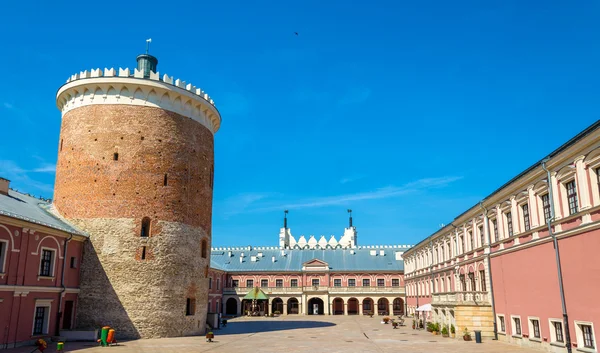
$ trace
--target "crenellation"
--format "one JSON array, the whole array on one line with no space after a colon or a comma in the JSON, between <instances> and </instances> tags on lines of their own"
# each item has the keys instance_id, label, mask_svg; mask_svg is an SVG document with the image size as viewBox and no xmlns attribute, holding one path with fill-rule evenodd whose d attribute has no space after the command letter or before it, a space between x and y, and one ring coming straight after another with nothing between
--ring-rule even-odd
<instances>
[{"instance_id":1,"label":"crenellation","mask_svg":"<svg viewBox=\"0 0 600 353\"><path fill-rule=\"evenodd\" d=\"M112 77L116 76L116 70L113 68L107 69L109 68L105 68L104 73L104 77Z\"/></svg>"},{"instance_id":2,"label":"crenellation","mask_svg":"<svg viewBox=\"0 0 600 353\"><path fill-rule=\"evenodd\" d=\"M136 67L134 70L134 77L137 78L144 78L144 72L142 70L138 70Z\"/></svg>"},{"instance_id":3,"label":"crenellation","mask_svg":"<svg viewBox=\"0 0 600 353\"><path fill-rule=\"evenodd\" d=\"M92 69L91 72L91 78L102 77L103 73L101 69L99 68L95 69Z\"/></svg>"},{"instance_id":4,"label":"crenellation","mask_svg":"<svg viewBox=\"0 0 600 353\"><path fill-rule=\"evenodd\" d=\"M121 77L130 77L130 72L129 68L124 69L120 68L119 67L119 71L118 76Z\"/></svg>"}]
</instances>

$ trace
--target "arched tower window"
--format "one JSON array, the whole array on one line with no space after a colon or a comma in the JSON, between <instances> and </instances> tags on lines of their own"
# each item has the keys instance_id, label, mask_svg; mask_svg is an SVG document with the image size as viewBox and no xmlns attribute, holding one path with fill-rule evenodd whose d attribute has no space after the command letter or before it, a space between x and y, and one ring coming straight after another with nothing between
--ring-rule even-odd
<instances>
[{"instance_id":1,"label":"arched tower window","mask_svg":"<svg viewBox=\"0 0 600 353\"><path fill-rule=\"evenodd\" d=\"M145 216L142 220L140 237L149 237L150 233L150 218L146 217Z\"/></svg>"},{"instance_id":2,"label":"arched tower window","mask_svg":"<svg viewBox=\"0 0 600 353\"><path fill-rule=\"evenodd\" d=\"M202 258L207 258L207 242L204 238L201 242L201 254Z\"/></svg>"}]
</instances>

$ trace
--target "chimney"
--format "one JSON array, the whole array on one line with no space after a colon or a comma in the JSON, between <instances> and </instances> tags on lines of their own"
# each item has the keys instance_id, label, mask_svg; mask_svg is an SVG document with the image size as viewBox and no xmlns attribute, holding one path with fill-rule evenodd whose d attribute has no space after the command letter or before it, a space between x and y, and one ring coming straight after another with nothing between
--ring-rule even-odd
<instances>
[{"instance_id":1,"label":"chimney","mask_svg":"<svg viewBox=\"0 0 600 353\"><path fill-rule=\"evenodd\" d=\"M352 211L353 210L349 209L347 211L349 215L349 228L352 228L353 224L352 226Z\"/></svg>"},{"instance_id":2,"label":"chimney","mask_svg":"<svg viewBox=\"0 0 600 353\"><path fill-rule=\"evenodd\" d=\"M0 176L0 194L8 195L10 181L8 179L2 178Z\"/></svg>"}]
</instances>

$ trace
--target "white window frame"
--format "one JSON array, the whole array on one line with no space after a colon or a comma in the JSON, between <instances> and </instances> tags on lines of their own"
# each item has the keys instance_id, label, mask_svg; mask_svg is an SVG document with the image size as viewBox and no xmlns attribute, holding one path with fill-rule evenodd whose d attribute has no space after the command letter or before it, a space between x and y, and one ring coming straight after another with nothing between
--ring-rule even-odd
<instances>
[{"instance_id":1,"label":"white window frame","mask_svg":"<svg viewBox=\"0 0 600 353\"><path fill-rule=\"evenodd\" d=\"M550 344L556 346L561 347L565 347L565 336L564 323L562 319L554 318L548 318L550 333ZM561 328L563 340L562 342L558 341L557 342L556 331L554 324L556 322L557 322L561 324Z\"/></svg>"},{"instance_id":2,"label":"white window frame","mask_svg":"<svg viewBox=\"0 0 600 353\"><path fill-rule=\"evenodd\" d=\"M541 321L539 317L528 317L528 328L529 340L531 340L541 342L543 337L542 330ZM535 320L539 321L538 322L540 337L535 337L535 332L533 324L534 319Z\"/></svg>"},{"instance_id":3,"label":"white window frame","mask_svg":"<svg viewBox=\"0 0 600 353\"><path fill-rule=\"evenodd\" d=\"M497 314L497 320L498 326L497 328L499 333L506 334L506 319L504 314ZM502 327L500 318L502 318L504 321L504 330L502 330Z\"/></svg>"},{"instance_id":4,"label":"white window frame","mask_svg":"<svg viewBox=\"0 0 600 353\"><path fill-rule=\"evenodd\" d=\"M577 350L585 352L598 352L598 345L595 332L594 326L592 322L574 320L576 334L577 344ZM589 348L584 346L584 340L583 331L580 325L586 325L591 326L593 342L594 342L594 348Z\"/></svg>"},{"instance_id":5,"label":"white window frame","mask_svg":"<svg viewBox=\"0 0 600 353\"><path fill-rule=\"evenodd\" d=\"M58 253L57 249L53 248L45 247L41 247L39 254L40 260L39 258L38 269L38 280L43 279L53 279L55 278L56 270L56 258ZM44 276L40 275L44 249L52 252L52 257L51 261L50 276Z\"/></svg>"},{"instance_id":6,"label":"white window frame","mask_svg":"<svg viewBox=\"0 0 600 353\"><path fill-rule=\"evenodd\" d=\"M336 287L341 287L342 285L342 279L340 278L334 278L333 281L333 286ZM339 281L339 285L336 285L336 281Z\"/></svg>"},{"instance_id":7,"label":"white window frame","mask_svg":"<svg viewBox=\"0 0 600 353\"><path fill-rule=\"evenodd\" d=\"M511 332L513 337L522 337L523 333L523 323L521 319L521 316L517 315L511 315ZM516 326L515 319L518 319L519 321L521 332L522 333L518 334L516 332Z\"/></svg>"},{"instance_id":8,"label":"white window frame","mask_svg":"<svg viewBox=\"0 0 600 353\"><path fill-rule=\"evenodd\" d=\"M571 213L569 205L568 192L566 184L571 183L569 182L574 182L575 186L575 191L577 199L577 211L575 214L579 213L581 208L581 200L579 186L577 182L575 173L574 171L567 176L563 177L563 180L560 180L559 184L561 200L560 201L562 205L563 217L569 217L575 215Z\"/></svg>"},{"instance_id":9,"label":"white window frame","mask_svg":"<svg viewBox=\"0 0 600 353\"><path fill-rule=\"evenodd\" d=\"M36 299L33 312L32 329L32 336L35 337L41 336L49 334L49 330L50 318L52 311L52 305L53 299ZM35 318L36 312L38 307L42 307L47 308L44 326L41 334L34 334L35 328Z\"/></svg>"},{"instance_id":10,"label":"white window frame","mask_svg":"<svg viewBox=\"0 0 600 353\"><path fill-rule=\"evenodd\" d=\"M0 251L3 251L1 252L0 253L0 278L3 278L4 276L7 272L6 263L8 255L8 251L9 241L4 239L0 239L0 243L3 243L4 245Z\"/></svg>"},{"instance_id":11,"label":"white window frame","mask_svg":"<svg viewBox=\"0 0 600 353\"><path fill-rule=\"evenodd\" d=\"M320 285L320 279L318 278L312 278L311 281L311 286L315 287L319 287ZM316 280L316 285L315 283Z\"/></svg>"}]
</instances>

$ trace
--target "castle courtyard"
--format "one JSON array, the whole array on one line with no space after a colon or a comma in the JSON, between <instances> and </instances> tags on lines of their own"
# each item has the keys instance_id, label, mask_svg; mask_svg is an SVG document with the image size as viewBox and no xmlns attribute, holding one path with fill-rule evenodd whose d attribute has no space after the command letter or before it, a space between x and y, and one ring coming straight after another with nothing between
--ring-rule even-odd
<instances>
[{"instance_id":1,"label":"castle courtyard","mask_svg":"<svg viewBox=\"0 0 600 353\"><path fill-rule=\"evenodd\" d=\"M278 352L282 353L301 352L441 352L449 353L470 352L536 352L532 350L501 342L486 340L481 344L437 336L423 330L413 330L409 325L393 329L391 325L381 324L381 317L353 316L298 316L294 315L271 318L237 318L229 320L227 327L215 331L215 341L208 344L203 336L195 336L175 338L145 339L122 342L117 346L106 348L94 346L91 342L66 342L65 352L92 353L98 352L131 353L181 353L214 352ZM5 353L31 353L31 347L21 347L14 349L8 349ZM46 353L54 353L56 344L51 343Z\"/></svg>"}]
</instances>

